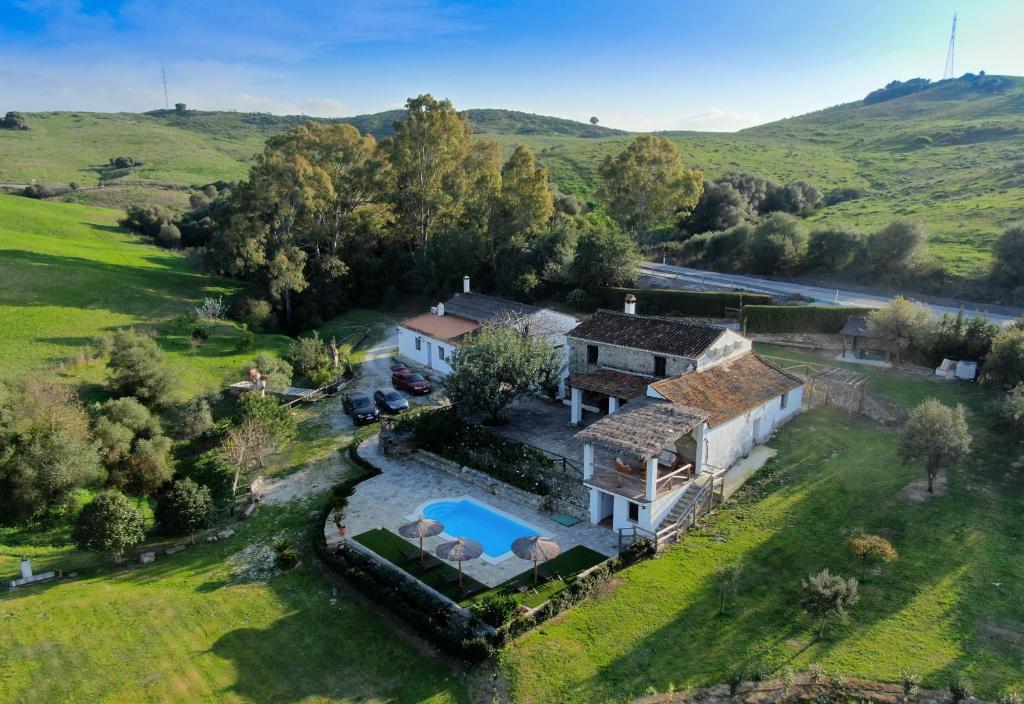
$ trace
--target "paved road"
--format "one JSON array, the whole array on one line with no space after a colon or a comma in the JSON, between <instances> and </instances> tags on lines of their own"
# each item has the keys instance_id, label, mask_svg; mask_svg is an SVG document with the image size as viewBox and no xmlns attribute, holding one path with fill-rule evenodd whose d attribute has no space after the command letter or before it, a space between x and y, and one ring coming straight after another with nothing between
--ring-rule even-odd
<instances>
[{"instance_id":1,"label":"paved road","mask_svg":"<svg viewBox=\"0 0 1024 704\"><path fill-rule=\"evenodd\" d=\"M717 273L684 267L648 262L642 262L641 267L642 273L648 276L670 281L674 280L728 288L735 288L778 295L801 295L823 304L874 307L882 307L891 300L891 296L860 293L799 284L765 280L749 276ZM1014 322L1020 315L1012 316L991 313L984 313L991 321L1004 325ZM926 303L939 317L947 312L955 315L959 308ZM965 317L974 317L977 312L965 307Z\"/></svg>"}]
</instances>

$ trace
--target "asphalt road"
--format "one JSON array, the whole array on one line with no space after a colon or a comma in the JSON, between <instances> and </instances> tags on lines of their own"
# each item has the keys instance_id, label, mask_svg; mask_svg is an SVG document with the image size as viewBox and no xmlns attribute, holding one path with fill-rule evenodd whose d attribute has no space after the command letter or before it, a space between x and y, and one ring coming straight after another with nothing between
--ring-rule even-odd
<instances>
[{"instance_id":1,"label":"asphalt road","mask_svg":"<svg viewBox=\"0 0 1024 704\"><path fill-rule=\"evenodd\" d=\"M644 275L669 281L676 281L728 288L734 288L780 295L801 295L822 304L881 308L893 299L889 296L869 294L790 283L765 280L749 276L711 272L684 267L648 262L643 262L640 267ZM990 321L1005 325L1014 322L1020 315L1011 316L994 313L983 313ZM938 316L948 313L956 314L960 308L924 303ZM974 317L978 311L969 309L969 303L965 308L965 317Z\"/></svg>"}]
</instances>

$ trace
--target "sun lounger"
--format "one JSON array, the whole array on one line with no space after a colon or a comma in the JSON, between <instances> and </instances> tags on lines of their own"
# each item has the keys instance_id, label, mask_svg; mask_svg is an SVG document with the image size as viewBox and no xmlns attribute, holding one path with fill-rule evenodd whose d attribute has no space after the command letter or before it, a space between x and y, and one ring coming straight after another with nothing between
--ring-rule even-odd
<instances>
[{"instance_id":1,"label":"sun lounger","mask_svg":"<svg viewBox=\"0 0 1024 704\"><path fill-rule=\"evenodd\" d=\"M428 556L422 563L418 563L418 570L421 572L426 572L430 570L434 569L438 567L442 564L441 561L434 557Z\"/></svg>"},{"instance_id":2,"label":"sun lounger","mask_svg":"<svg viewBox=\"0 0 1024 704\"><path fill-rule=\"evenodd\" d=\"M448 585L453 584L459 581L459 576L458 572L454 572L446 575L442 578L444 584Z\"/></svg>"},{"instance_id":3,"label":"sun lounger","mask_svg":"<svg viewBox=\"0 0 1024 704\"><path fill-rule=\"evenodd\" d=\"M562 578L560 574L556 572L550 572L543 570L539 570L538 575L543 582L555 581L556 580L561 580Z\"/></svg>"},{"instance_id":4,"label":"sun lounger","mask_svg":"<svg viewBox=\"0 0 1024 704\"><path fill-rule=\"evenodd\" d=\"M467 598L478 594L486 589L485 585L479 584L474 585L465 587L461 592L462 598Z\"/></svg>"},{"instance_id":5,"label":"sun lounger","mask_svg":"<svg viewBox=\"0 0 1024 704\"><path fill-rule=\"evenodd\" d=\"M400 555L403 560L408 561L418 560L421 554L419 550L413 549L400 549L399 552Z\"/></svg>"}]
</instances>

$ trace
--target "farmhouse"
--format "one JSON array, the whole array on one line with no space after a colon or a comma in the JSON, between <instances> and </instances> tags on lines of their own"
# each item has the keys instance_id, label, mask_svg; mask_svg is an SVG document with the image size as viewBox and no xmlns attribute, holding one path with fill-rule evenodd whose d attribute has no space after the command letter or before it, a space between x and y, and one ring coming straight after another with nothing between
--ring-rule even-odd
<instances>
[{"instance_id":1,"label":"farmhouse","mask_svg":"<svg viewBox=\"0 0 1024 704\"><path fill-rule=\"evenodd\" d=\"M467 275L463 280L463 291L431 308L430 312L402 321L398 326L399 340L399 354L416 364L446 374L451 372L451 358L461 341L469 334L487 325L502 325L545 337L558 348L567 351L565 334L577 325L578 321L572 316L502 298L474 293L470 289L470 280Z\"/></svg>"},{"instance_id":2,"label":"farmhouse","mask_svg":"<svg viewBox=\"0 0 1024 704\"><path fill-rule=\"evenodd\" d=\"M630 529L653 532L670 529L688 504L704 496L706 486L801 409L803 381L752 352L750 340L731 330L659 317L636 315L636 297L627 296L624 312L600 311L568 333L572 424L579 425L586 411L608 414L575 435L583 445L583 476L590 493L590 520L619 530Z\"/></svg>"}]
</instances>

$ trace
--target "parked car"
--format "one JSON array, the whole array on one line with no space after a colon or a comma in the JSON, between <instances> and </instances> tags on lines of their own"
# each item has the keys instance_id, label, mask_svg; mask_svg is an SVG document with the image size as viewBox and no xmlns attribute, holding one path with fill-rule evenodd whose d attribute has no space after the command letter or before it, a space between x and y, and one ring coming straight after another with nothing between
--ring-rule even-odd
<instances>
[{"instance_id":1,"label":"parked car","mask_svg":"<svg viewBox=\"0 0 1024 704\"><path fill-rule=\"evenodd\" d=\"M379 420L379 411L375 407L369 395L364 393L354 393L350 394L346 394L343 399L343 408L346 413L352 417L356 425L361 425L371 423Z\"/></svg>"},{"instance_id":2,"label":"parked car","mask_svg":"<svg viewBox=\"0 0 1024 704\"><path fill-rule=\"evenodd\" d=\"M431 393L431 387L428 381L419 372L405 367L392 367L392 383L395 389L402 390L415 395L424 395Z\"/></svg>"},{"instance_id":3,"label":"parked car","mask_svg":"<svg viewBox=\"0 0 1024 704\"><path fill-rule=\"evenodd\" d=\"M403 397L398 391L384 389L380 389L374 392L374 400L377 406L382 410L386 412L396 414L408 410L409 406L408 400Z\"/></svg>"}]
</instances>

